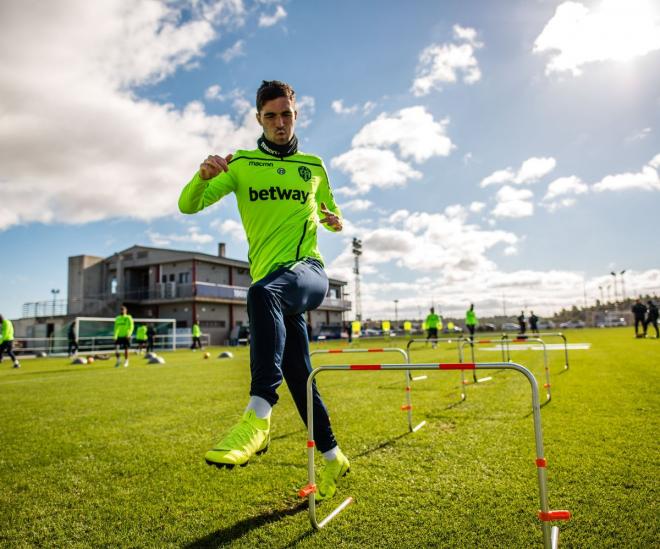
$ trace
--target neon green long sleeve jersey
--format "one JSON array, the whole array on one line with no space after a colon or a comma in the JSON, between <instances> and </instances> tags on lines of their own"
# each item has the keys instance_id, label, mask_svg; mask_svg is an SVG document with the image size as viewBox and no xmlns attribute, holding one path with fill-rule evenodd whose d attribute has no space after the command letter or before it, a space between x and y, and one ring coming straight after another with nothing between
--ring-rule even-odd
<instances>
[{"instance_id":1,"label":"neon green long sleeve jersey","mask_svg":"<svg viewBox=\"0 0 660 549\"><path fill-rule=\"evenodd\" d=\"M2 323L0 339L0 343L7 341L13 341L14 337L14 330L13 325L11 321L7 319L3 319Z\"/></svg>"},{"instance_id":2,"label":"neon green long sleeve jersey","mask_svg":"<svg viewBox=\"0 0 660 549\"><path fill-rule=\"evenodd\" d=\"M201 335L201 330L199 324L193 324L192 329L192 336L195 337L200 337Z\"/></svg>"},{"instance_id":3,"label":"neon green long sleeve jersey","mask_svg":"<svg viewBox=\"0 0 660 549\"><path fill-rule=\"evenodd\" d=\"M442 322L440 318L437 314L433 313L432 313L427 316L425 321L427 329L430 328L442 328Z\"/></svg>"},{"instance_id":4,"label":"neon green long sleeve jersey","mask_svg":"<svg viewBox=\"0 0 660 549\"><path fill-rule=\"evenodd\" d=\"M146 341L147 339L147 326L145 325L139 325L136 331L136 340L141 341Z\"/></svg>"},{"instance_id":5,"label":"neon green long sleeve jersey","mask_svg":"<svg viewBox=\"0 0 660 549\"><path fill-rule=\"evenodd\" d=\"M477 324L477 320L476 313L472 310L470 309L466 311L466 325L472 325L476 326Z\"/></svg>"},{"instance_id":6,"label":"neon green long sleeve jersey","mask_svg":"<svg viewBox=\"0 0 660 549\"><path fill-rule=\"evenodd\" d=\"M114 329L114 339L121 337L131 337L134 328L134 324L132 316L127 314L128 315L119 315L115 318Z\"/></svg>"},{"instance_id":7,"label":"neon green long sleeve jersey","mask_svg":"<svg viewBox=\"0 0 660 549\"><path fill-rule=\"evenodd\" d=\"M322 215L320 211L322 202L334 214L341 217L341 212L334 199L324 164L319 157L299 152L293 155L282 158L269 155L259 149L251 150L237 150L229 164L229 171L208 180L201 180L198 172L184 188L179 199L179 208L182 213L193 214L213 204L231 192L235 193L241 218L249 246L248 258L252 280L256 282L278 268L292 265L305 258L314 258L324 263L317 244L317 228Z\"/></svg>"}]
</instances>

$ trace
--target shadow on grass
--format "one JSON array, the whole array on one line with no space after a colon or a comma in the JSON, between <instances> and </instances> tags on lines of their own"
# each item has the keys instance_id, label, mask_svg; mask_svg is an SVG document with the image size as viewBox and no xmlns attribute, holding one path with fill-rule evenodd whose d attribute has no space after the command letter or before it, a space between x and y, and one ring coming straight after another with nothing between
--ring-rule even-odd
<instances>
[{"instance_id":1,"label":"shadow on grass","mask_svg":"<svg viewBox=\"0 0 660 549\"><path fill-rule=\"evenodd\" d=\"M242 520L235 524L226 528L211 533L204 537L185 546L188 549L199 549L223 546L240 538L252 530L280 520L286 517L295 515L308 509L306 500L291 507L265 512L259 515ZM306 534L299 539L301 539L310 534Z\"/></svg>"},{"instance_id":2,"label":"shadow on grass","mask_svg":"<svg viewBox=\"0 0 660 549\"><path fill-rule=\"evenodd\" d=\"M299 429L286 433L280 434L276 436L271 436L271 441L276 440L278 440L286 438L290 436L302 433L306 431L305 429Z\"/></svg>"},{"instance_id":3,"label":"shadow on grass","mask_svg":"<svg viewBox=\"0 0 660 549\"><path fill-rule=\"evenodd\" d=\"M393 445L399 440L407 436L412 433L406 432L397 436L384 441L373 447L369 448L358 454L354 455L355 458L358 458L366 456L383 449Z\"/></svg>"}]
</instances>

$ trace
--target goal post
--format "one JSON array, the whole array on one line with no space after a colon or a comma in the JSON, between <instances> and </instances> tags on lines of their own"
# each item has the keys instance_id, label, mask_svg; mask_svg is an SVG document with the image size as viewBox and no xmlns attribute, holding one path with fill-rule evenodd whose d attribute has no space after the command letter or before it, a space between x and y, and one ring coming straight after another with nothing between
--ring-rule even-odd
<instances>
[{"instance_id":1,"label":"goal post","mask_svg":"<svg viewBox=\"0 0 660 549\"><path fill-rule=\"evenodd\" d=\"M84 352L110 350L114 350L114 326L115 318L103 317L76 317L74 328L80 351ZM154 345L156 350L175 350L176 328L176 320L159 318L133 318L134 325L133 340L139 325L151 325L155 330Z\"/></svg>"}]
</instances>

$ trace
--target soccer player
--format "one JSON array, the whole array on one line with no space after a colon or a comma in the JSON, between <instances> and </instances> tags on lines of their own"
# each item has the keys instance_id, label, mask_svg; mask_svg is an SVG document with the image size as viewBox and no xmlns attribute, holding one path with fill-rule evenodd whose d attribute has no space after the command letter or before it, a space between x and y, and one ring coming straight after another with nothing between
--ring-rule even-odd
<instances>
[{"instance_id":1,"label":"soccer player","mask_svg":"<svg viewBox=\"0 0 660 549\"><path fill-rule=\"evenodd\" d=\"M641 298L637 298L635 303L632 307L631 310L634 316L635 337L639 338L646 336L646 330L645 328L646 320L645 318L647 310L646 306L642 303ZM639 330L640 325L642 327L643 333L640 335Z\"/></svg>"},{"instance_id":2,"label":"soccer player","mask_svg":"<svg viewBox=\"0 0 660 549\"><path fill-rule=\"evenodd\" d=\"M247 463L253 455L265 452L269 447L271 412L278 399L277 389L285 380L302 419L306 424L306 382L311 369L305 313L318 307L327 293L328 281L317 243L317 231L319 224L334 232L342 230L342 217L333 197L324 165L319 157L300 152L294 129L297 116L295 92L288 84L278 81L264 81L256 94L256 118L263 131L255 150L239 150L224 157L213 155L207 157L180 195L179 208L183 213L194 214L232 192L236 195L239 211L249 244L250 271L253 282L248 292L247 303L251 334L250 358L251 378L250 399L240 422L205 455L207 464L230 468ZM314 437L318 450L323 454L324 462L315 496L319 500L335 495L337 481L349 471L349 462L338 446L331 427L327 410L315 385L313 391Z\"/></svg>"},{"instance_id":3,"label":"soccer player","mask_svg":"<svg viewBox=\"0 0 660 549\"><path fill-rule=\"evenodd\" d=\"M115 367L121 367L120 352L120 348L123 348L125 361L124 362L124 367L129 367L129 361L128 356L130 345L130 340L134 329L134 325L132 316L128 314L127 307L122 304L120 311L121 314L115 318L113 339L114 337L116 362Z\"/></svg>"},{"instance_id":4,"label":"soccer player","mask_svg":"<svg viewBox=\"0 0 660 549\"><path fill-rule=\"evenodd\" d=\"M466 312L466 316L465 323L468 330L470 334L470 340L473 340L477 324L477 319L476 314L474 311L474 306L472 303L469 308Z\"/></svg>"},{"instance_id":5,"label":"soccer player","mask_svg":"<svg viewBox=\"0 0 660 549\"><path fill-rule=\"evenodd\" d=\"M140 354L144 351L147 344L148 337L147 334L147 326L144 324L142 324L137 327L136 334L136 342L138 346L138 350L137 353Z\"/></svg>"},{"instance_id":6,"label":"soccer player","mask_svg":"<svg viewBox=\"0 0 660 549\"><path fill-rule=\"evenodd\" d=\"M154 328L150 323L147 329L147 353L155 351L154 350L155 338L156 332Z\"/></svg>"},{"instance_id":7,"label":"soccer player","mask_svg":"<svg viewBox=\"0 0 660 549\"><path fill-rule=\"evenodd\" d=\"M192 343L191 348L194 352L197 346L200 350L202 349L201 338L201 330L198 322L194 322L192 326Z\"/></svg>"},{"instance_id":8,"label":"soccer player","mask_svg":"<svg viewBox=\"0 0 660 549\"><path fill-rule=\"evenodd\" d=\"M75 322L73 322L69 325L68 332L68 355L69 357L77 355L79 347L76 335L75 326Z\"/></svg>"},{"instance_id":9,"label":"soccer player","mask_svg":"<svg viewBox=\"0 0 660 549\"><path fill-rule=\"evenodd\" d=\"M537 336L539 332L538 327L538 318L534 313L532 310L529 317L530 330L533 334L537 334Z\"/></svg>"},{"instance_id":10,"label":"soccer player","mask_svg":"<svg viewBox=\"0 0 660 549\"><path fill-rule=\"evenodd\" d=\"M4 317L0 314L0 363L3 359L3 353L6 352L13 362L13 368L20 368L20 363L13 351L14 331L12 322L8 319L4 319Z\"/></svg>"},{"instance_id":11,"label":"soccer player","mask_svg":"<svg viewBox=\"0 0 660 549\"><path fill-rule=\"evenodd\" d=\"M519 335L524 335L526 331L526 320L524 315L524 311L521 311L521 314L517 318L519 326Z\"/></svg>"},{"instance_id":12,"label":"soccer player","mask_svg":"<svg viewBox=\"0 0 660 549\"><path fill-rule=\"evenodd\" d=\"M427 345L429 339L433 340L432 348L435 348L438 336L438 329L443 327L442 326L439 316L435 312L433 307L431 306L429 315L426 318L425 322L427 330Z\"/></svg>"}]
</instances>

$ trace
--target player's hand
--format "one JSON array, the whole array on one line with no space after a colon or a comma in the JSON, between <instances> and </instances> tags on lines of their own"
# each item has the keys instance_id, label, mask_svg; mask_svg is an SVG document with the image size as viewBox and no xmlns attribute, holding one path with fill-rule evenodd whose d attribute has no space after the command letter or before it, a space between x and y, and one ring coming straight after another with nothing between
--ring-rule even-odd
<instances>
[{"instance_id":1,"label":"player's hand","mask_svg":"<svg viewBox=\"0 0 660 549\"><path fill-rule=\"evenodd\" d=\"M231 153L224 158L218 155L210 155L200 164L199 175L201 179L206 180L216 177L220 173L229 171L229 167L228 165L233 156Z\"/></svg>"},{"instance_id":2,"label":"player's hand","mask_svg":"<svg viewBox=\"0 0 660 549\"><path fill-rule=\"evenodd\" d=\"M324 217L319 222L326 224L334 230L338 232L342 230L342 225L341 218L336 215L327 209L325 203L321 203L321 212Z\"/></svg>"}]
</instances>

